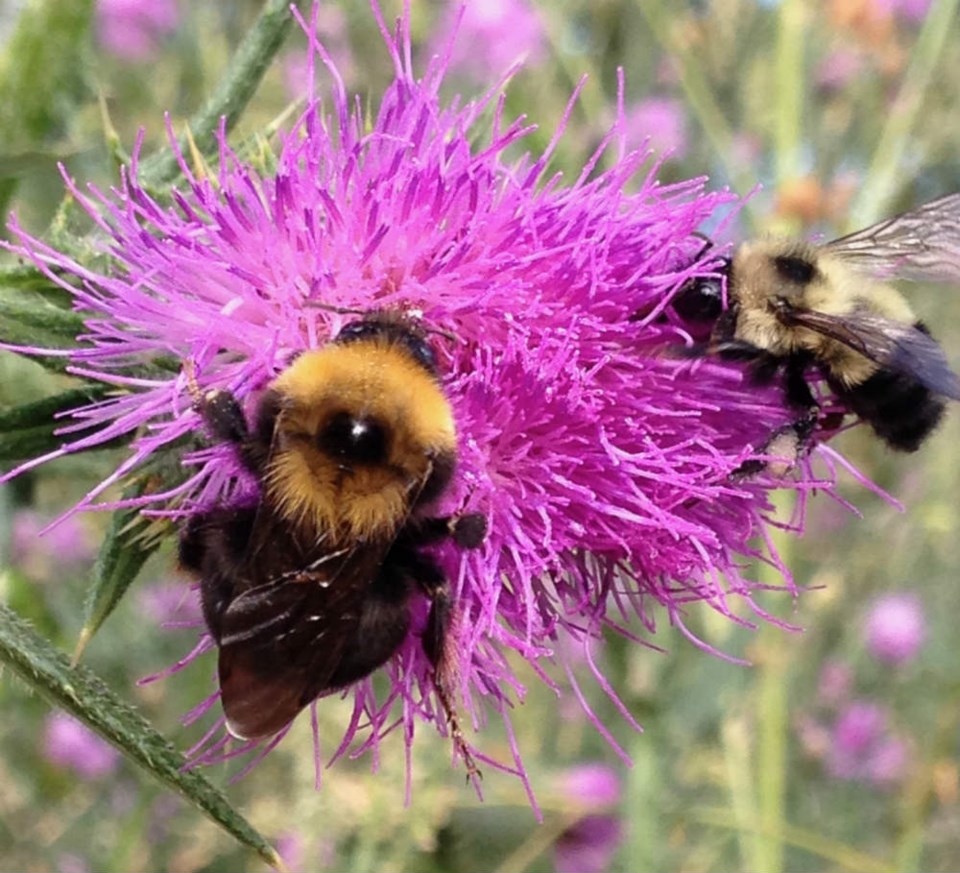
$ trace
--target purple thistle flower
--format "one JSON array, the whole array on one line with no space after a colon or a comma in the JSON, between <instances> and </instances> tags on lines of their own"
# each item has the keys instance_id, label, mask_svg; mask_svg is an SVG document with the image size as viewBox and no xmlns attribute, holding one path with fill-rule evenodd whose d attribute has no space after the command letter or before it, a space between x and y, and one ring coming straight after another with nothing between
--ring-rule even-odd
<instances>
[{"instance_id":1,"label":"purple thistle flower","mask_svg":"<svg viewBox=\"0 0 960 873\"><path fill-rule=\"evenodd\" d=\"M179 13L175 0L96 0L96 25L99 42L108 51L123 60L128 62L147 61L158 52L163 39L175 31L179 22Z\"/></svg>"},{"instance_id":2,"label":"purple thistle flower","mask_svg":"<svg viewBox=\"0 0 960 873\"><path fill-rule=\"evenodd\" d=\"M287 869L293 871L304 869L305 851L305 840L299 832L290 830L284 833L276 839L276 848Z\"/></svg>"},{"instance_id":3,"label":"purple thistle flower","mask_svg":"<svg viewBox=\"0 0 960 873\"><path fill-rule=\"evenodd\" d=\"M593 762L572 767L561 774L558 794L566 807L576 812L579 816L558 838L554 847L555 865L558 873L601 873L609 867L622 839L622 826L618 816L612 812L621 799L622 789L621 780L616 770L609 765Z\"/></svg>"},{"instance_id":4,"label":"purple thistle flower","mask_svg":"<svg viewBox=\"0 0 960 873\"><path fill-rule=\"evenodd\" d=\"M849 698L854 682L854 674L852 668L844 662L831 660L825 663L821 670L818 682L817 699L820 704L825 706L834 707L844 702Z\"/></svg>"},{"instance_id":5,"label":"purple thistle flower","mask_svg":"<svg viewBox=\"0 0 960 873\"><path fill-rule=\"evenodd\" d=\"M759 558L779 568L791 593L793 582L768 542L769 491L786 483L772 477L730 478L791 415L777 387L757 388L738 367L672 353L690 339L669 309L670 298L688 278L710 271L695 229L734 198L705 191L702 179L664 187L642 153L625 150L622 99L616 123L578 177L565 181L547 170L570 109L544 154L511 158L533 127L504 117L501 86L465 104L438 97L451 52L435 56L419 80L412 69L408 15L392 37L374 6L396 75L371 120L349 99L325 49L311 37L312 60L326 63L334 80L332 103L313 94L305 113L280 142L276 174L266 177L237 157L221 134L219 168L212 178L195 175L180 156L185 182L166 205L154 199L138 181L139 143L117 189L67 187L96 223L114 268L106 274L52 248L11 222L16 249L72 294L88 317L81 347L69 353L73 374L118 386L121 392L73 412L62 428L63 447L12 472L129 434L129 457L74 509L92 508L103 491L179 441L203 434L182 373L133 375L129 367L161 356L190 363L203 389L226 389L249 402L298 352L325 344L349 318L324 307L417 311L427 325L457 337L435 343L460 436L458 476L438 511L481 510L489 518L489 536L479 551L440 553L457 601L456 645L463 709L476 728L494 711L504 718L524 693L507 655L538 661L562 654L556 644L565 634L583 642L609 627L625 632L638 621L651 633L657 603L683 631L687 605L702 602L743 625L740 602L769 619L750 599L758 585L743 573L744 558ZM387 666L391 692L378 699L369 680L352 685L355 713L331 757L375 748L398 725L409 748L419 721L445 726L420 640L427 603L416 604L412 633ZM183 452L184 481L134 500L107 502L181 520L208 507L254 496L255 485L229 446L216 445ZM809 461L801 463L789 488L831 491L836 454L821 449L828 476L814 479ZM234 754L211 730L194 752L202 762ZM477 757L527 779L516 744L512 765ZM177 667L214 648L208 636ZM190 715L195 719L215 706L215 694ZM584 651L604 691L614 694Z\"/></svg>"},{"instance_id":6,"label":"purple thistle flower","mask_svg":"<svg viewBox=\"0 0 960 873\"><path fill-rule=\"evenodd\" d=\"M53 765L74 770L81 777L87 779L96 779L112 773L119 765L120 755L115 749L75 719L64 713L56 711L47 716L43 737L43 755Z\"/></svg>"},{"instance_id":7,"label":"purple thistle flower","mask_svg":"<svg viewBox=\"0 0 960 873\"><path fill-rule=\"evenodd\" d=\"M540 14L527 0L471 0L467 3L453 2L447 4L447 10L433 43L434 50L441 55L452 48L449 64L450 71L484 84L494 75L502 74L510 66L520 62L527 66L533 66L541 62L546 53L547 35Z\"/></svg>"},{"instance_id":8,"label":"purple thistle flower","mask_svg":"<svg viewBox=\"0 0 960 873\"><path fill-rule=\"evenodd\" d=\"M914 659L925 639L926 625L922 604L917 596L909 593L885 595L876 599L868 612L865 623L865 638L868 651L878 660L890 664L902 664Z\"/></svg>"},{"instance_id":9,"label":"purple thistle flower","mask_svg":"<svg viewBox=\"0 0 960 873\"><path fill-rule=\"evenodd\" d=\"M565 798L570 805L595 810L614 806L619 802L622 792L621 779L617 770L608 765L600 763L586 763L569 768L562 774L559 793Z\"/></svg>"},{"instance_id":10,"label":"purple thistle flower","mask_svg":"<svg viewBox=\"0 0 960 873\"><path fill-rule=\"evenodd\" d=\"M557 873L603 873L608 870L623 838L623 829L619 820L611 815L588 815L580 819L563 833L557 840L554 847L554 856Z\"/></svg>"},{"instance_id":11,"label":"purple thistle flower","mask_svg":"<svg viewBox=\"0 0 960 873\"><path fill-rule=\"evenodd\" d=\"M684 105L678 100L662 97L649 97L634 104L627 112L628 137L630 142L649 141L649 146L656 152L674 160L681 160L687 152L686 111Z\"/></svg>"},{"instance_id":12,"label":"purple thistle flower","mask_svg":"<svg viewBox=\"0 0 960 873\"><path fill-rule=\"evenodd\" d=\"M73 573L91 563L95 556L94 542L89 531L79 518L64 519L64 523L49 527L51 519L31 510L19 510L14 516L11 535L11 562L31 578L44 581L62 577L62 573Z\"/></svg>"},{"instance_id":13,"label":"purple thistle flower","mask_svg":"<svg viewBox=\"0 0 960 873\"><path fill-rule=\"evenodd\" d=\"M931 5L931 0L874 0L874 5L882 14L895 15L909 22L917 23L923 21L927 14Z\"/></svg>"},{"instance_id":14,"label":"purple thistle flower","mask_svg":"<svg viewBox=\"0 0 960 873\"><path fill-rule=\"evenodd\" d=\"M906 744L891 732L886 711L876 704L863 701L854 701L840 713L834 727L828 766L831 775L844 780L864 781L879 785L889 784L896 781L904 775L908 762L908 752Z\"/></svg>"}]
</instances>

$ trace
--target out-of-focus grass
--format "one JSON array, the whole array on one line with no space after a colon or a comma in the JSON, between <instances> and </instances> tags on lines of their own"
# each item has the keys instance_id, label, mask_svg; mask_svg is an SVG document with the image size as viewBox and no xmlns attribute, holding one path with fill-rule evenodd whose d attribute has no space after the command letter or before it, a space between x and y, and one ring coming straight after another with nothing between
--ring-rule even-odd
<instances>
[{"instance_id":1,"label":"out-of-focus grass","mask_svg":"<svg viewBox=\"0 0 960 873\"><path fill-rule=\"evenodd\" d=\"M958 751L960 661L953 617L960 613L958 510L960 422L954 412L917 456L894 456L862 429L838 438L836 447L908 507L903 515L846 477L844 493L864 514L860 520L821 497L811 500L806 537L790 544L789 562L805 593L797 599L771 591L761 607L807 630L793 634L771 627L754 634L693 609L689 624L707 642L756 665L744 667L713 658L662 623L656 638L666 655L613 638L599 655L606 674L646 731L635 734L598 689L584 682L589 702L636 763L628 770L578 712L529 677L530 694L513 719L546 821L538 825L517 782L488 770L481 805L449 766L449 746L438 736L422 736L415 746L413 800L404 806L401 742L386 741L375 776L366 761L337 763L315 792L309 724L305 721L255 772L228 790L252 821L269 836L300 842L303 869L551 871L553 842L581 813L559 789L561 775L577 763L603 761L622 773L622 841L611 870L903 871L953 869L960 854ZM715 186L763 187L725 237L771 230L829 234L893 210L960 188L956 119L960 94L960 42L955 0L936 0L925 23L881 15L870 0L678 3L567 0L539 6L547 48L511 85L506 110L541 123L535 143L545 145L578 77L591 75L554 162L573 174L613 116L617 66L625 67L627 109L650 95L677 102L687 136L659 173L665 181L709 173ZM0 854L8 868L222 870L255 869L257 864L207 824L125 768L104 779L83 781L44 760L40 739L48 707L13 683L0 683ZM0 153L0 170L16 177L14 205L23 224L41 233L60 205L54 160L64 159L73 175L107 185L113 178L97 97L102 93L121 142L128 147L141 124L151 145L163 141L162 110L182 119L201 104L257 10L257 3L184 4L181 25L149 63L126 65L88 43L63 121ZM146 619L135 587L84 657L184 748L198 737L177 720L212 688L212 658L162 682L138 687L135 680L178 659L193 643L191 630L161 630ZM817 699L821 671L831 661L847 665L854 681L847 695L885 705L912 761L904 778L882 786L829 775L830 731L813 743L800 729L811 722L828 729L834 714ZM29 579L14 565L0 577L2 595L68 651L79 633L88 566L76 565L49 579ZM929 615L928 640L917 659L897 670L880 667L865 654L861 623L869 600L887 590L915 590ZM336 56L352 48L348 85L376 96L389 75L389 63L365 3L335 5L326 38ZM27 505L54 514L85 491L110 459L78 458L39 471L5 489L1 519L8 540L13 515ZM960 367L960 303L955 294L919 287L910 298ZM3 359L0 398L9 405L68 385L23 361ZM269 75L239 128L237 139L261 129L289 104L282 60ZM444 13L445 3L414 4L414 34L423 44ZM321 706L321 737L336 737L348 711L333 699ZM507 759L504 731L491 723L478 740L485 752ZM146 579L170 577L173 556L163 552L149 563ZM472 93L478 86L454 73L448 87Z\"/></svg>"}]
</instances>

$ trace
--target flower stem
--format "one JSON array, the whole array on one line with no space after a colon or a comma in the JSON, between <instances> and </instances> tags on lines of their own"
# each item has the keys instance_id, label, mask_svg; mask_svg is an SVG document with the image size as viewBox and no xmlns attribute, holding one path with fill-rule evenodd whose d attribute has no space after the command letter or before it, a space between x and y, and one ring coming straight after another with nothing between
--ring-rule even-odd
<instances>
[{"instance_id":1,"label":"flower stem","mask_svg":"<svg viewBox=\"0 0 960 873\"><path fill-rule=\"evenodd\" d=\"M264 74L283 42L293 20L290 10L290 0L266 0L261 13L238 47L223 77L208 100L189 122L189 134L206 149L222 118L226 118L226 130L231 129L254 94ZM177 173L177 163L170 148L163 148L141 164L140 181L147 185L160 185L171 180ZM188 145L188 136L185 132L179 139L179 148L184 151ZM296 5L304 7L307 0L296 0Z\"/></svg>"},{"instance_id":2,"label":"flower stem","mask_svg":"<svg viewBox=\"0 0 960 873\"><path fill-rule=\"evenodd\" d=\"M907 147L916 143L910 137L912 127L922 107L945 47L952 44L950 37L955 35L955 17L959 0L936 0L926 17L912 53L912 58L877 145L868 170L865 183L851 211L851 227L863 227L875 220L886 211L902 179L913 177L902 173L902 163Z\"/></svg>"},{"instance_id":3,"label":"flower stem","mask_svg":"<svg viewBox=\"0 0 960 873\"><path fill-rule=\"evenodd\" d=\"M774 147L776 163L776 182L780 185L798 176L801 144L801 126L804 86L804 59L807 16L803 3L796 0L784 0L779 9L776 54L776 101L774 139Z\"/></svg>"},{"instance_id":4,"label":"flower stem","mask_svg":"<svg viewBox=\"0 0 960 873\"><path fill-rule=\"evenodd\" d=\"M791 681L791 667L782 638L782 630L769 626L761 630L757 709L757 795L760 832L763 836L756 844L752 868L771 873L781 873L784 869L785 844L784 839L788 732L788 691ZM791 566L792 542L785 530L773 530L770 536L782 565ZM795 499L793 492L781 491L773 496L777 517L788 520L793 514ZM782 582L779 571L764 563L759 570L760 581L775 585Z\"/></svg>"}]
</instances>

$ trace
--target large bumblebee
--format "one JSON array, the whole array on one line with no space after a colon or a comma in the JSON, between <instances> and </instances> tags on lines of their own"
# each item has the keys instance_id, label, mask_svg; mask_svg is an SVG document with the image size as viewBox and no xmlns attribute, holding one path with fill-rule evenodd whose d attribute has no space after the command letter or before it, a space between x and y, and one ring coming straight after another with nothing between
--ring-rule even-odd
<instances>
[{"instance_id":1,"label":"large bumblebee","mask_svg":"<svg viewBox=\"0 0 960 873\"><path fill-rule=\"evenodd\" d=\"M750 361L756 379L767 382L782 372L789 401L803 412L796 432L810 432L818 408L806 378L811 366L819 371L843 407L859 416L894 449L914 452L940 421L947 398L960 399L960 380L950 367L943 351L902 295L887 282L892 279L960 282L960 194L952 194L844 237L820 245L788 240L745 241L721 266L717 277L693 279L680 289L673 301L676 313L685 321L710 325L711 331L707 351L729 358ZM727 288L728 306L723 308L723 283Z\"/></svg>"},{"instance_id":2,"label":"large bumblebee","mask_svg":"<svg viewBox=\"0 0 960 873\"><path fill-rule=\"evenodd\" d=\"M450 538L462 548L479 548L487 530L483 514L431 517L424 509L449 487L456 463L457 445L452 409L440 385L435 355L423 332L396 313L372 313L344 327L333 342L302 354L266 388L250 426L236 398L224 390L201 394L194 383L194 404L213 436L236 446L241 461L259 481L259 499L250 505L219 507L191 519L181 538L180 564L200 578L204 619L219 648L219 682L228 731L238 739L253 740L275 735L319 695L370 675L396 652L410 632L409 602L419 592L432 602L421 645L434 668L436 690L458 750L471 775L477 772L462 735L453 700L457 661L449 633L455 608L444 573L425 547Z\"/></svg>"}]
</instances>

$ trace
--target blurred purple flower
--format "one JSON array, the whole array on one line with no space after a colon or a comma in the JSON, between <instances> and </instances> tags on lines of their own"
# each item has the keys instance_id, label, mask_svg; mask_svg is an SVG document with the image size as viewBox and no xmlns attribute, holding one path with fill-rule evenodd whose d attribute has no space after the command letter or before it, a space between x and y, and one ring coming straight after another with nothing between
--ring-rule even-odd
<instances>
[{"instance_id":1,"label":"blurred purple flower","mask_svg":"<svg viewBox=\"0 0 960 873\"><path fill-rule=\"evenodd\" d=\"M864 633L867 649L877 660L892 664L903 664L916 656L926 637L926 623L923 608L918 596L908 593L886 595L876 599L867 614Z\"/></svg>"},{"instance_id":2,"label":"blurred purple flower","mask_svg":"<svg viewBox=\"0 0 960 873\"><path fill-rule=\"evenodd\" d=\"M638 102L628 109L626 119L627 142L632 146L648 140L649 147L659 154L667 154L672 159L678 160L683 158L687 153L686 111L683 102L671 98L651 97Z\"/></svg>"},{"instance_id":3,"label":"blurred purple flower","mask_svg":"<svg viewBox=\"0 0 960 873\"><path fill-rule=\"evenodd\" d=\"M179 22L179 12L175 0L96 0L96 26L99 42L107 51L127 62L147 61L157 53L164 38L175 32Z\"/></svg>"},{"instance_id":4,"label":"blurred purple flower","mask_svg":"<svg viewBox=\"0 0 960 873\"><path fill-rule=\"evenodd\" d=\"M512 64L521 61L527 66L536 66L546 54L546 33L538 12L527 0L471 0L465 4L454 2L448 3L445 16L432 43L431 52L442 55L449 50L451 38L457 34L450 59L450 71L483 84L503 74Z\"/></svg>"},{"instance_id":5,"label":"blurred purple flower","mask_svg":"<svg viewBox=\"0 0 960 873\"><path fill-rule=\"evenodd\" d=\"M171 823L179 811L183 808L183 804L179 797L167 794L159 797L151 804L148 816L145 834L147 840L151 845L158 846L165 844L170 838Z\"/></svg>"},{"instance_id":6,"label":"blurred purple flower","mask_svg":"<svg viewBox=\"0 0 960 873\"><path fill-rule=\"evenodd\" d=\"M175 625L197 623L202 620L198 592L180 580L155 582L141 586L137 593L140 606L144 615L160 625Z\"/></svg>"},{"instance_id":7,"label":"blurred purple flower","mask_svg":"<svg viewBox=\"0 0 960 873\"><path fill-rule=\"evenodd\" d=\"M907 761L907 749L903 742L891 734L886 711L875 704L863 701L855 701L839 714L833 733L828 768L830 774L840 779L864 781L880 785L897 781L904 774Z\"/></svg>"},{"instance_id":8,"label":"blurred purple flower","mask_svg":"<svg viewBox=\"0 0 960 873\"><path fill-rule=\"evenodd\" d=\"M622 791L620 775L616 769L608 765L600 763L586 763L567 769L560 777L559 793L568 805L592 809L610 807L615 805L619 802Z\"/></svg>"},{"instance_id":9,"label":"blurred purple flower","mask_svg":"<svg viewBox=\"0 0 960 873\"><path fill-rule=\"evenodd\" d=\"M848 48L839 48L832 51L821 60L816 69L815 80L820 88L829 91L840 90L849 85L851 81L861 73L864 67L863 56L858 52Z\"/></svg>"},{"instance_id":10,"label":"blurred purple flower","mask_svg":"<svg viewBox=\"0 0 960 873\"><path fill-rule=\"evenodd\" d=\"M567 769L560 777L557 796L566 811L575 812L579 817L557 840L554 847L555 866L558 873L600 873L608 868L622 839L622 828L618 817L612 810L620 801L622 790L620 775L613 767L600 763L587 763Z\"/></svg>"},{"instance_id":11,"label":"blurred purple flower","mask_svg":"<svg viewBox=\"0 0 960 873\"><path fill-rule=\"evenodd\" d=\"M305 857L305 841L302 835L296 831L287 831L276 839L276 850L288 871L294 872L304 869L303 864Z\"/></svg>"},{"instance_id":12,"label":"blurred purple flower","mask_svg":"<svg viewBox=\"0 0 960 873\"><path fill-rule=\"evenodd\" d=\"M95 555L94 541L85 524L76 517L68 518L48 529L52 519L31 510L20 510L14 514L11 537L11 563L32 579L44 581L59 577L65 572L76 572L92 561Z\"/></svg>"},{"instance_id":13,"label":"blurred purple flower","mask_svg":"<svg viewBox=\"0 0 960 873\"><path fill-rule=\"evenodd\" d=\"M580 819L558 838L554 846L554 860L557 873L603 873L609 869L623 837L622 825L618 819L610 815L589 815Z\"/></svg>"},{"instance_id":14,"label":"blurred purple flower","mask_svg":"<svg viewBox=\"0 0 960 873\"><path fill-rule=\"evenodd\" d=\"M873 0L874 5L883 13L897 16L904 20L916 23L921 22L926 16L933 0Z\"/></svg>"},{"instance_id":15,"label":"blurred purple flower","mask_svg":"<svg viewBox=\"0 0 960 873\"><path fill-rule=\"evenodd\" d=\"M854 676L852 668L848 664L838 661L828 661L823 666L820 673L817 692L818 702L827 706L836 706L849 698L853 685Z\"/></svg>"},{"instance_id":16,"label":"blurred purple flower","mask_svg":"<svg viewBox=\"0 0 960 873\"><path fill-rule=\"evenodd\" d=\"M105 776L113 772L119 766L120 756L115 749L74 718L62 712L54 711L46 719L43 738L43 755L53 765L74 770L82 778L93 779Z\"/></svg>"},{"instance_id":17,"label":"blurred purple flower","mask_svg":"<svg viewBox=\"0 0 960 873\"><path fill-rule=\"evenodd\" d=\"M87 861L79 855L72 853L64 853L57 856L56 869L57 873L90 873L91 868Z\"/></svg>"},{"instance_id":18,"label":"blurred purple flower","mask_svg":"<svg viewBox=\"0 0 960 873\"><path fill-rule=\"evenodd\" d=\"M68 291L89 317L80 347L70 352L72 373L127 389L74 412L63 447L10 473L129 434L129 457L76 507L88 509L105 489L202 430L182 374L146 378L125 369L154 355L192 362L203 390L222 388L249 399L286 365L293 353L325 343L348 320L331 308L416 310L426 323L458 337L438 346L460 438L458 478L438 512L477 507L489 515L490 533L482 550L440 554L457 595L457 645L465 716L478 727L493 710L505 719L525 692L513 670L514 654L537 666L566 634L578 641L637 623L652 634L658 604L683 632L688 604L702 602L743 625L743 604L770 619L750 598L757 584L742 573L746 558L760 558L779 568L791 593L794 584L768 542L769 491L786 483L772 477L730 478L792 416L777 386L757 387L737 365L664 353L689 337L668 306L672 295L689 278L712 270L695 230L732 196L704 191L702 180L662 186L642 152L620 149L627 129L623 111L581 173L565 186L548 169L563 123L544 154L513 158L531 127L505 121L501 87L470 101L440 101L449 52L439 52L419 77L410 65L409 20L402 19L397 40L386 40L396 73L373 119L349 98L335 72L332 99L313 94L301 119L281 141L275 176L263 177L234 154L222 135L216 178L195 177L182 159L185 182L164 205L138 183L138 154L115 191L67 186L103 232L102 247L113 259L108 273L78 262L10 223L15 249ZM427 605L418 602L413 632L386 667L392 693L377 696L369 679L352 686L355 713L333 758L345 754L355 739L368 752L400 722L409 746L419 720L447 729L433 696L432 669L419 640ZM216 445L181 454L189 478L170 489L104 507L135 506L182 518L203 508L249 496L254 488L230 446ZM803 497L811 489L832 493L835 453L820 454L831 473L815 479L806 461L788 483ZM197 752L199 761L216 760L228 741L225 734ZM512 745L513 764L486 760L526 779L519 749ZM584 646L585 659L606 692L615 699ZM208 637L181 664L214 647ZM329 57L312 41L315 62ZM214 707L215 694L193 716Z\"/></svg>"}]
</instances>

